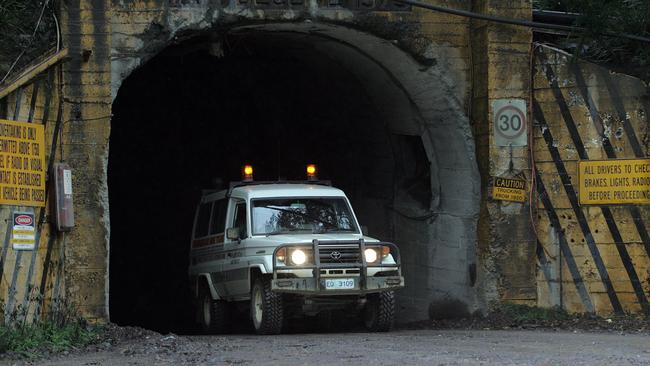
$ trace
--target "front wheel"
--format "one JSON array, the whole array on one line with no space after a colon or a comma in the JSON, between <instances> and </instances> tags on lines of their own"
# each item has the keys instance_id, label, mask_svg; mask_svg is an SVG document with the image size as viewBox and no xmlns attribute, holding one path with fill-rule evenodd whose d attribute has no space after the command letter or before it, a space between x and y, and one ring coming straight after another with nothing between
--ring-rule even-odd
<instances>
[{"instance_id":1,"label":"front wheel","mask_svg":"<svg viewBox=\"0 0 650 366\"><path fill-rule=\"evenodd\" d=\"M271 283L269 278L258 277L255 281L251 291L251 316L256 333L263 335L279 334L282 330L283 318L283 302L282 295L271 291Z\"/></svg>"},{"instance_id":2,"label":"front wheel","mask_svg":"<svg viewBox=\"0 0 650 366\"><path fill-rule=\"evenodd\" d=\"M396 307L395 295L393 291L387 291L368 295L364 311L364 324L369 331L376 332L386 332L390 330L394 322Z\"/></svg>"}]
</instances>

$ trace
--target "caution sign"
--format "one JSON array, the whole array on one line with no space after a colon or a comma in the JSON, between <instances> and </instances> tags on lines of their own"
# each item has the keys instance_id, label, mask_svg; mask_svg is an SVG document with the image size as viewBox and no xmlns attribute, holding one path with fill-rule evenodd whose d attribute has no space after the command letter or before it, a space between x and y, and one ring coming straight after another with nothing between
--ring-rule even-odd
<instances>
[{"instance_id":1,"label":"caution sign","mask_svg":"<svg viewBox=\"0 0 650 366\"><path fill-rule=\"evenodd\" d=\"M35 235L34 214L25 212L14 212L12 216L13 218L12 240L13 250L34 250L35 244Z\"/></svg>"},{"instance_id":2,"label":"caution sign","mask_svg":"<svg viewBox=\"0 0 650 366\"><path fill-rule=\"evenodd\" d=\"M622 159L620 160L591 161L583 160L578 162L579 204L584 205L638 204L650 204L650 159Z\"/></svg>"},{"instance_id":3,"label":"caution sign","mask_svg":"<svg viewBox=\"0 0 650 366\"><path fill-rule=\"evenodd\" d=\"M45 207L45 171L44 126L39 124L9 121L0 119L0 204Z\"/></svg>"},{"instance_id":4,"label":"caution sign","mask_svg":"<svg viewBox=\"0 0 650 366\"><path fill-rule=\"evenodd\" d=\"M506 178L500 177L493 177L492 198L496 200L518 202L526 202L526 181L521 179Z\"/></svg>"}]
</instances>

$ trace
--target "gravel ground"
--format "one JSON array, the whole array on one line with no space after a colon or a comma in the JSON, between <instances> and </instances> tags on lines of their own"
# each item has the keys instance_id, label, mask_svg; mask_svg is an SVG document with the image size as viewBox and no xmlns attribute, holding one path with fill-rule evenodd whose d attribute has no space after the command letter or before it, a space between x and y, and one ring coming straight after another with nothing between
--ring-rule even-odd
<instances>
[{"instance_id":1,"label":"gravel ground","mask_svg":"<svg viewBox=\"0 0 650 366\"><path fill-rule=\"evenodd\" d=\"M143 332L140 337L131 337L114 344L99 345L95 349L33 361L5 361L7 365L230 365L399 365L590 365L650 365L650 335L646 333L530 330L484 330L410 329L383 333L357 333L295 334L275 336L258 336L247 334L220 336L178 336Z\"/></svg>"},{"instance_id":2,"label":"gravel ground","mask_svg":"<svg viewBox=\"0 0 650 366\"><path fill-rule=\"evenodd\" d=\"M125 327L109 324L95 343L82 349L76 349L60 354L49 354L43 349L40 359L27 359L17 355L0 355L0 366L11 365L184 365L346 365L350 364L395 365L596 365L650 365L650 317L639 315L600 317L589 315L570 315L560 311L517 306L506 306L484 317L479 316L457 319L438 319L403 325L391 333L365 333L360 325L346 322L330 333L319 333L318 323L306 321L293 323L289 334L277 336L255 336L246 318L234 321L236 335L214 336L162 334L136 327Z\"/></svg>"}]
</instances>

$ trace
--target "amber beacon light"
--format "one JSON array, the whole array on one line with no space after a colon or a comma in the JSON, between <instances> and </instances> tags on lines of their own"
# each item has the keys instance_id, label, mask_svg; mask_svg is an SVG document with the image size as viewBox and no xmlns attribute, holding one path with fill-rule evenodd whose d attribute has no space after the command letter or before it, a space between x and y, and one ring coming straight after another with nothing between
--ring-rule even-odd
<instances>
[{"instance_id":1,"label":"amber beacon light","mask_svg":"<svg viewBox=\"0 0 650 366\"><path fill-rule=\"evenodd\" d=\"M253 180L253 169L252 165L245 165L242 170L242 180L246 182L254 181Z\"/></svg>"},{"instance_id":2,"label":"amber beacon light","mask_svg":"<svg viewBox=\"0 0 650 366\"><path fill-rule=\"evenodd\" d=\"M315 164L309 164L306 169L307 175L308 180L313 181L317 180L317 169Z\"/></svg>"}]
</instances>

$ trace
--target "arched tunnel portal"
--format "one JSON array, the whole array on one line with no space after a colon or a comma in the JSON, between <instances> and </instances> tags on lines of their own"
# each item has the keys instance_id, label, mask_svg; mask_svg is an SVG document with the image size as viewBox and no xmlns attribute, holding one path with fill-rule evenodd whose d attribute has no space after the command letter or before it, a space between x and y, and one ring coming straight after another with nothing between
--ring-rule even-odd
<instances>
[{"instance_id":1,"label":"arched tunnel portal","mask_svg":"<svg viewBox=\"0 0 650 366\"><path fill-rule=\"evenodd\" d=\"M406 286L399 294L399 321L422 320L440 304L462 304L458 311L471 311L479 307L473 288L475 278L476 225L479 203L480 182L469 123L451 86L445 83L445 69L421 64L390 42L350 28L323 24L285 23L237 27L224 31L203 32L167 47L125 78L114 101L108 172L110 207L110 318L119 324L138 325L162 331L183 331L191 320L190 295L186 272L193 213L202 189L214 187L215 179L238 181L242 163L253 163L257 180L302 179L305 163L318 163L320 178L328 179L347 193L362 225L367 225L371 236L397 243L401 248Z\"/></svg>"}]
</instances>

